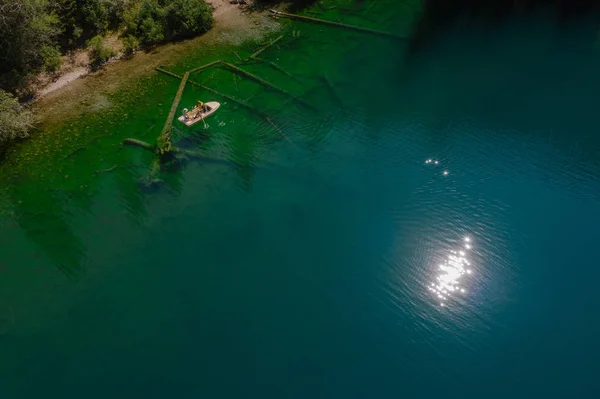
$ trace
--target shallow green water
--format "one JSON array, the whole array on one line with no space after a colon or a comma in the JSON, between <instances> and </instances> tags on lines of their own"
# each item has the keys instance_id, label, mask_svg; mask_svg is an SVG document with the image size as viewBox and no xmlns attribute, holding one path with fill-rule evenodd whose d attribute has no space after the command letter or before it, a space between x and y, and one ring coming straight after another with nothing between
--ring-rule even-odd
<instances>
[{"instance_id":1,"label":"shallow green water","mask_svg":"<svg viewBox=\"0 0 600 399\"><path fill-rule=\"evenodd\" d=\"M409 58L405 43L316 25L288 23L281 48L273 47L261 55L296 77L297 82L264 63L244 67L305 101L308 106L217 68L193 75L193 79L268 112L273 125L229 101L203 126L186 129L176 124L174 140L178 146L203 152L207 159L175 162L162 168L163 186L144 190L137 182L150 171L153 154L119 145L128 136L151 142L160 132L179 82L157 73L107 98L109 106L47 130L20 150L18 157L39 157L37 165L2 170L0 234L0 393L6 398L69 397L213 397L218 398L391 397L594 397L600 355L597 280L600 257L594 247L600 240L600 125L594 108L600 93L598 54L586 22L560 31L551 16L542 15L491 29L455 29ZM322 16L402 34L409 32L415 14L404 4L379 0L368 12L341 14L338 8ZM203 48L167 67L178 73L217 59L236 60L231 48ZM181 107L212 96L190 86L184 93ZM251 43L236 50L243 56L251 54L260 44ZM346 3L364 11L370 4ZM286 44L299 29L302 38Z\"/></svg>"}]
</instances>

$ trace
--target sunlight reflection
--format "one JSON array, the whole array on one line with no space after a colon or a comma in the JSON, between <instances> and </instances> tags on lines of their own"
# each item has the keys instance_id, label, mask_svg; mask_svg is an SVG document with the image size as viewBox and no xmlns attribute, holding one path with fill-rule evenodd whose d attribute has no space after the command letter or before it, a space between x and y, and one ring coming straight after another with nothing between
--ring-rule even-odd
<instances>
[{"instance_id":1,"label":"sunlight reflection","mask_svg":"<svg viewBox=\"0 0 600 399\"><path fill-rule=\"evenodd\" d=\"M468 255L466 251L471 248L471 244L465 244L465 249L456 250L452 250L448 256L438 268L439 272L434 282L430 284L429 289L440 301L440 306L445 306L452 295L459 293L463 294L467 291L461 285L461 279L467 274L471 274L470 263L467 257ZM465 236L464 242L470 243L471 239Z\"/></svg>"}]
</instances>

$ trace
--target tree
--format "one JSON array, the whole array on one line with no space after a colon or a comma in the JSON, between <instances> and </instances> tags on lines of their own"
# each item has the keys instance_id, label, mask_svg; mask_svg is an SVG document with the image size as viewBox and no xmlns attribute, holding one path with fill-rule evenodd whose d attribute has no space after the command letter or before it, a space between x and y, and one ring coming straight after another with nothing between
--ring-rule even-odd
<instances>
[{"instance_id":1,"label":"tree","mask_svg":"<svg viewBox=\"0 0 600 399\"><path fill-rule=\"evenodd\" d=\"M140 44L138 39L132 35L128 35L122 39L123 44L124 48L124 53L125 57L131 57L138 48Z\"/></svg>"},{"instance_id":2,"label":"tree","mask_svg":"<svg viewBox=\"0 0 600 399\"><path fill-rule=\"evenodd\" d=\"M139 8L131 11L127 17L127 33L138 38L141 44L146 45L156 44L164 39L164 20L165 14L163 9L156 0L143 0Z\"/></svg>"},{"instance_id":3,"label":"tree","mask_svg":"<svg viewBox=\"0 0 600 399\"><path fill-rule=\"evenodd\" d=\"M139 6L130 10L126 18L127 34L138 38L142 45L152 45L167 40L190 37L206 32L211 28L213 23L212 10L205 0L175 0L171 1L143 0Z\"/></svg>"},{"instance_id":4,"label":"tree","mask_svg":"<svg viewBox=\"0 0 600 399\"><path fill-rule=\"evenodd\" d=\"M27 138L29 129L33 126L33 116L31 112L22 108L19 104L17 99L12 95L0 89L0 150L10 142L18 139Z\"/></svg>"},{"instance_id":5,"label":"tree","mask_svg":"<svg viewBox=\"0 0 600 399\"><path fill-rule=\"evenodd\" d=\"M185 38L194 36L206 32L212 27L213 21L212 10L208 4L203 0L172 0L167 8L166 15L166 32L165 36L169 38Z\"/></svg>"},{"instance_id":6,"label":"tree","mask_svg":"<svg viewBox=\"0 0 600 399\"><path fill-rule=\"evenodd\" d=\"M98 35L88 41L88 49L91 61L91 65L93 69L97 69L103 64L107 62L111 57L115 55L114 51L106 46L104 42L104 38Z\"/></svg>"},{"instance_id":7,"label":"tree","mask_svg":"<svg viewBox=\"0 0 600 399\"><path fill-rule=\"evenodd\" d=\"M56 70L60 65L60 53L56 44L56 38L60 34L59 21L56 15L52 13L48 0L0 0L0 87L11 87L22 84L24 78L30 73L34 73L44 70Z\"/></svg>"},{"instance_id":8,"label":"tree","mask_svg":"<svg viewBox=\"0 0 600 399\"><path fill-rule=\"evenodd\" d=\"M59 16L63 31L61 38L64 49L74 47L83 44L88 39L97 35L101 35L106 33L110 24L111 11L112 2L105 0L53 0L55 4L55 10Z\"/></svg>"}]
</instances>

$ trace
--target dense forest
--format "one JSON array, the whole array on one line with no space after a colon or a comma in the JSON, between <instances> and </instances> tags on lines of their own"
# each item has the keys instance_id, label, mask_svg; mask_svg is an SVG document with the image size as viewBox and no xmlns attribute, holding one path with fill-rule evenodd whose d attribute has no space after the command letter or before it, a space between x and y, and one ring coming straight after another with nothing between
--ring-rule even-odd
<instances>
[{"instance_id":1,"label":"dense forest","mask_svg":"<svg viewBox=\"0 0 600 399\"><path fill-rule=\"evenodd\" d=\"M212 26L212 8L203 0L0 0L0 88L11 91L21 87L26 83L29 76L40 72L57 70L61 64L61 55L77 48L91 46L95 63L102 63L111 55L102 48L102 37L111 31L118 32L123 39L127 51L141 45L146 46L165 41L193 36L206 31Z\"/></svg>"}]
</instances>

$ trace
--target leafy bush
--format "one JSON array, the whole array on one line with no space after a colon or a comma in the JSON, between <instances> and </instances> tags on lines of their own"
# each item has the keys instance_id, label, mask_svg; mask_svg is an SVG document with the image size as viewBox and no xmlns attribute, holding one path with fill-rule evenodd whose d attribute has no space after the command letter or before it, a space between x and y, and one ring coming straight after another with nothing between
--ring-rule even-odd
<instances>
[{"instance_id":1,"label":"leafy bush","mask_svg":"<svg viewBox=\"0 0 600 399\"><path fill-rule=\"evenodd\" d=\"M53 72L57 71L61 67L62 63L61 54L59 50L54 46L49 45L45 45L40 48L40 55L44 61L43 67L46 71Z\"/></svg>"},{"instance_id":2,"label":"leafy bush","mask_svg":"<svg viewBox=\"0 0 600 399\"><path fill-rule=\"evenodd\" d=\"M172 0L167 8L166 15L166 31L165 36L169 38L185 38L194 36L206 32L212 27L213 21L212 10L208 4L203 0Z\"/></svg>"},{"instance_id":3,"label":"leafy bush","mask_svg":"<svg viewBox=\"0 0 600 399\"><path fill-rule=\"evenodd\" d=\"M127 57L131 57L135 51L135 50L139 48L140 44L138 39L131 35L129 35L122 39L122 40L124 48L124 55Z\"/></svg>"},{"instance_id":4,"label":"leafy bush","mask_svg":"<svg viewBox=\"0 0 600 399\"><path fill-rule=\"evenodd\" d=\"M115 55L113 50L105 46L104 42L104 38L101 36L96 36L88 41L88 48L91 60L92 69L96 69L108 61L111 57Z\"/></svg>"},{"instance_id":5,"label":"leafy bush","mask_svg":"<svg viewBox=\"0 0 600 399\"><path fill-rule=\"evenodd\" d=\"M71 48L83 43L85 40L97 35L105 34L110 24L109 3L105 0L54 0L57 4L57 8L63 30L63 46Z\"/></svg>"},{"instance_id":6,"label":"leafy bush","mask_svg":"<svg viewBox=\"0 0 600 399\"><path fill-rule=\"evenodd\" d=\"M103 0L108 14L109 27L114 28L121 26L125 21L125 16L127 12L139 0Z\"/></svg>"},{"instance_id":7,"label":"leafy bush","mask_svg":"<svg viewBox=\"0 0 600 399\"><path fill-rule=\"evenodd\" d=\"M109 25L109 15L106 4L103 0L76 0L75 2L79 8L81 15L81 25L90 35L99 34L105 34Z\"/></svg>"},{"instance_id":8,"label":"leafy bush","mask_svg":"<svg viewBox=\"0 0 600 399\"><path fill-rule=\"evenodd\" d=\"M143 0L141 4L137 10L134 9L127 17L127 33L138 38L142 45L149 45L157 43L164 39L164 22L165 16L164 9L160 6L156 0Z\"/></svg>"},{"instance_id":9,"label":"leafy bush","mask_svg":"<svg viewBox=\"0 0 600 399\"><path fill-rule=\"evenodd\" d=\"M212 10L205 0L174 0L169 2L154 0L143 0L139 7L130 11L126 19L127 33L138 38L142 45L151 45L161 42L165 39L169 40L190 37L205 32L210 29L213 23Z\"/></svg>"},{"instance_id":10,"label":"leafy bush","mask_svg":"<svg viewBox=\"0 0 600 399\"><path fill-rule=\"evenodd\" d=\"M30 111L23 109L19 104L16 98L10 94L0 89L0 150L12 141L24 138L28 136L28 132L33 124L33 116Z\"/></svg>"}]
</instances>

